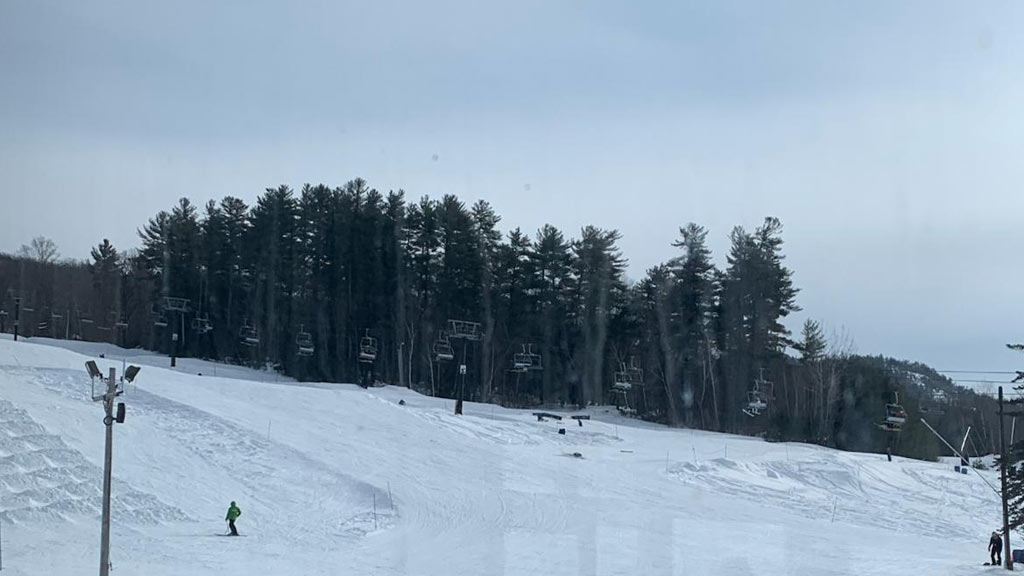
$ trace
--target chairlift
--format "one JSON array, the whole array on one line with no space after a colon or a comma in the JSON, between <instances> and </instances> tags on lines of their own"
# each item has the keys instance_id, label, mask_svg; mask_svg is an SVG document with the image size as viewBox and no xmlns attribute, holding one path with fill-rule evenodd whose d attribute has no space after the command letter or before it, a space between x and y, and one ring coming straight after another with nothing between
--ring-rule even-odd
<instances>
[{"instance_id":1,"label":"chairlift","mask_svg":"<svg viewBox=\"0 0 1024 576\"><path fill-rule=\"evenodd\" d=\"M543 370L542 356L540 354L533 352L533 344L526 344L524 347L524 352L528 358L530 363L528 369L534 371L538 371Z\"/></svg>"},{"instance_id":2,"label":"chairlift","mask_svg":"<svg viewBox=\"0 0 1024 576\"><path fill-rule=\"evenodd\" d=\"M891 403L886 405L886 416L885 420L881 425L882 428L888 431L900 432L902 428L906 421L907 417L905 410L900 404Z\"/></svg>"},{"instance_id":3,"label":"chairlift","mask_svg":"<svg viewBox=\"0 0 1024 576\"><path fill-rule=\"evenodd\" d=\"M635 385L642 385L642 375L637 380L637 371L631 366L627 366L626 362L619 362L619 369L614 374L611 392L616 398L615 404L620 414L627 416L635 416L637 412L635 408L630 406L629 398L630 392Z\"/></svg>"},{"instance_id":4,"label":"chairlift","mask_svg":"<svg viewBox=\"0 0 1024 576\"><path fill-rule=\"evenodd\" d=\"M208 317L204 316L198 316L192 319L191 326L194 331L201 335L209 332L213 329Z\"/></svg>"},{"instance_id":5,"label":"chairlift","mask_svg":"<svg viewBox=\"0 0 1024 576\"><path fill-rule=\"evenodd\" d=\"M900 432L907 419L907 414L904 408L899 402L898 393L894 393L894 402L886 404L886 415L885 420L878 426L884 430L894 432Z\"/></svg>"},{"instance_id":6,"label":"chairlift","mask_svg":"<svg viewBox=\"0 0 1024 576\"><path fill-rule=\"evenodd\" d=\"M643 371L639 364L634 357L629 357L629 363L623 362L619 362L619 369L614 374L614 378L612 387L614 390L625 391L631 390L634 387L638 387L643 386L644 382Z\"/></svg>"},{"instance_id":7,"label":"chairlift","mask_svg":"<svg viewBox=\"0 0 1024 576\"><path fill-rule=\"evenodd\" d=\"M763 368L759 374L752 387L747 393L747 401L742 410L744 414L750 417L755 417L760 415L767 409L769 401L773 398L773 384L763 378Z\"/></svg>"},{"instance_id":8,"label":"chairlift","mask_svg":"<svg viewBox=\"0 0 1024 576\"><path fill-rule=\"evenodd\" d=\"M747 392L747 403L743 409L742 408L743 413L751 417L759 416L767 407L767 400L764 392L760 390L751 390Z\"/></svg>"},{"instance_id":9,"label":"chairlift","mask_svg":"<svg viewBox=\"0 0 1024 576\"><path fill-rule=\"evenodd\" d=\"M304 330L304 326L300 326L300 331L297 333L296 338L297 352L299 356L309 356L313 355L315 348L312 337L312 335Z\"/></svg>"},{"instance_id":10,"label":"chairlift","mask_svg":"<svg viewBox=\"0 0 1024 576\"><path fill-rule=\"evenodd\" d=\"M165 328L168 324L166 315L161 311L154 306L151 312L151 317L153 321L154 326L158 328Z\"/></svg>"},{"instance_id":11,"label":"chairlift","mask_svg":"<svg viewBox=\"0 0 1024 576\"><path fill-rule=\"evenodd\" d=\"M512 372L526 372L532 365L530 357L526 352L521 352L513 354L513 365Z\"/></svg>"},{"instance_id":12,"label":"chairlift","mask_svg":"<svg viewBox=\"0 0 1024 576\"><path fill-rule=\"evenodd\" d=\"M449 319L449 334L451 338L471 340L480 340L480 324L476 322Z\"/></svg>"},{"instance_id":13,"label":"chairlift","mask_svg":"<svg viewBox=\"0 0 1024 576\"><path fill-rule=\"evenodd\" d=\"M371 363L375 361L378 352L377 341L374 337L369 336L369 330L365 330L365 336L361 338L359 349L359 361L362 362Z\"/></svg>"},{"instance_id":14,"label":"chairlift","mask_svg":"<svg viewBox=\"0 0 1024 576\"><path fill-rule=\"evenodd\" d=\"M632 389L633 385L631 374L627 368L625 363L620 363L620 369L614 373L614 378L612 388L619 391L627 391Z\"/></svg>"},{"instance_id":15,"label":"chairlift","mask_svg":"<svg viewBox=\"0 0 1024 576\"><path fill-rule=\"evenodd\" d=\"M644 380L643 371L635 357L630 357L629 367L627 371L630 381L633 385L640 386L644 385Z\"/></svg>"},{"instance_id":16,"label":"chairlift","mask_svg":"<svg viewBox=\"0 0 1024 576\"><path fill-rule=\"evenodd\" d=\"M447 336L442 332L441 336L434 342L432 350L436 360L440 362L442 361L446 362L454 359L454 352L450 341Z\"/></svg>"},{"instance_id":17,"label":"chairlift","mask_svg":"<svg viewBox=\"0 0 1024 576\"><path fill-rule=\"evenodd\" d=\"M239 336L241 344L252 347L259 345L260 341L258 333L255 327L252 327L247 324L240 329Z\"/></svg>"}]
</instances>

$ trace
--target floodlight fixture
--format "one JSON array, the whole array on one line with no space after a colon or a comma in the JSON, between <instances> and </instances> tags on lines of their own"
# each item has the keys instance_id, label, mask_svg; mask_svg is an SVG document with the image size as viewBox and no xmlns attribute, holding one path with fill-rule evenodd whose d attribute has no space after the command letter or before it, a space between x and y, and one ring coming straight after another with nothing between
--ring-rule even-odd
<instances>
[{"instance_id":1,"label":"floodlight fixture","mask_svg":"<svg viewBox=\"0 0 1024 576\"><path fill-rule=\"evenodd\" d=\"M102 373L94 360L90 360L86 362L87 371L91 379L99 378L103 377Z\"/></svg>"},{"instance_id":2,"label":"floodlight fixture","mask_svg":"<svg viewBox=\"0 0 1024 576\"><path fill-rule=\"evenodd\" d=\"M123 375L123 379L129 383L132 383L141 369L140 367L133 365L129 365L125 370Z\"/></svg>"}]
</instances>

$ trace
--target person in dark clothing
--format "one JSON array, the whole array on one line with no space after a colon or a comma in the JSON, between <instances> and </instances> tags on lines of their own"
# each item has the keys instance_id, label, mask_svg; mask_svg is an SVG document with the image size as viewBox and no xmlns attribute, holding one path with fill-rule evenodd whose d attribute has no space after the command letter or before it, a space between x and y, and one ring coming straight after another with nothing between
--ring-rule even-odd
<instances>
[{"instance_id":1,"label":"person in dark clothing","mask_svg":"<svg viewBox=\"0 0 1024 576\"><path fill-rule=\"evenodd\" d=\"M235 536L239 536L235 525L235 521L241 514L241 510L237 507L236 503L232 501L226 515L226 520L228 523L230 531L230 535Z\"/></svg>"},{"instance_id":2,"label":"person in dark clothing","mask_svg":"<svg viewBox=\"0 0 1024 576\"><path fill-rule=\"evenodd\" d=\"M997 532L993 532L990 539L988 547L990 552L991 562L992 565L1001 565L1002 540Z\"/></svg>"}]
</instances>

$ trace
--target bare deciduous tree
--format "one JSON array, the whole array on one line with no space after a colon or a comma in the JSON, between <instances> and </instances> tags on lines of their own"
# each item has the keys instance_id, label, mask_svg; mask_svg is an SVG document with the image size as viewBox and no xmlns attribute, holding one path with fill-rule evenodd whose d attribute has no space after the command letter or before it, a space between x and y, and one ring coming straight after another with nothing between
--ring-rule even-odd
<instances>
[{"instance_id":1,"label":"bare deciduous tree","mask_svg":"<svg viewBox=\"0 0 1024 576\"><path fill-rule=\"evenodd\" d=\"M22 245L17 254L18 256L31 259L36 260L44 264L52 263L56 261L59 256L59 252L55 243L50 239L43 236L38 236L32 239L30 245Z\"/></svg>"}]
</instances>

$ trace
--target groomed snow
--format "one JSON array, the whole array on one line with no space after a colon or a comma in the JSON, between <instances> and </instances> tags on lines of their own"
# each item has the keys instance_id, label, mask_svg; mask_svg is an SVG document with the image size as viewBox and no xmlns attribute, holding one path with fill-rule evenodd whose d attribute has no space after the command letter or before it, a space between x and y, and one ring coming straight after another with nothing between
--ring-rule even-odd
<instances>
[{"instance_id":1,"label":"groomed snow","mask_svg":"<svg viewBox=\"0 0 1024 576\"><path fill-rule=\"evenodd\" d=\"M298 383L258 371L186 359L172 372L163 356L105 345L36 339L17 343L0 338L0 537L5 575L84 575L97 573L103 433L101 406L92 402L84 362L91 358L121 371L121 358L144 367L127 392L128 420L115 428L113 575L333 575L738 574L864 575L912 571L922 574L982 574L988 534L999 525L998 498L978 475L955 474L951 465L836 451L818 447L657 426L620 418L609 409L592 409L590 422L538 422L529 412L469 403L462 417L452 415L452 403L393 387L365 390L349 385ZM244 512L237 525L246 538L223 538L225 508L234 499ZM997 475L982 473L995 485Z\"/></svg>"}]
</instances>

